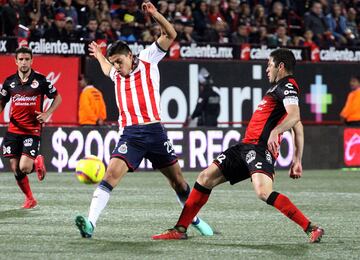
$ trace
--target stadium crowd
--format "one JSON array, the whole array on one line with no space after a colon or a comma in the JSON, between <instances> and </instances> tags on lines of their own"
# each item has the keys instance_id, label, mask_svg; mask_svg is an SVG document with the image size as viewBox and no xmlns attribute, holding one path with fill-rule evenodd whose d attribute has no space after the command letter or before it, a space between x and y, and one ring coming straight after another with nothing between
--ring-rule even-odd
<instances>
[{"instance_id":1,"label":"stadium crowd","mask_svg":"<svg viewBox=\"0 0 360 260\"><path fill-rule=\"evenodd\" d=\"M360 45L359 31L360 13L360 1L354 0L322 0L318 1L286 0L272 1L266 0L160 0L154 1L158 9L174 26L177 32L177 41L184 43L202 42L221 43L232 43L241 44L246 43L267 45L272 47L283 46L355 47ZM48 41L69 41L105 39L110 42L120 39L129 42L139 41L152 42L160 36L160 27L148 16L143 13L140 8L142 0L0 0L0 36L7 37L20 37L35 41L44 38Z\"/></svg>"}]
</instances>

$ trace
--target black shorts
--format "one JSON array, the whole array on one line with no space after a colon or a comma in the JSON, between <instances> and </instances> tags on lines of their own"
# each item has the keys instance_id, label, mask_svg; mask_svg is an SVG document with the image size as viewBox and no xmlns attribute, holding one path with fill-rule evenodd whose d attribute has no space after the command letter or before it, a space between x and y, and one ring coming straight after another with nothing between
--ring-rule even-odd
<instances>
[{"instance_id":1,"label":"black shorts","mask_svg":"<svg viewBox=\"0 0 360 260\"><path fill-rule=\"evenodd\" d=\"M167 136L165 129L160 123L152 123L154 124L140 125L126 126L117 144L112 153L111 157L119 158L125 161L130 171L135 171L139 166L142 160L145 158L151 162L154 169L161 169L173 165L178 161L173 147Z\"/></svg>"},{"instance_id":2,"label":"black shorts","mask_svg":"<svg viewBox=\"0 0 360 260\"><path fill-rule=\"evenodd\" d=\"M258 172L263 173L267 175L272 179L275 172L274 173L274 168L275 158L271 154L265 147L256 145L240 143L229 148L225 151L217 156L214 162L220 169L225 178L229 181L232 185L236 183L249 178L253 173Z\"/></svg>"},{"instance_id":3,"label":"black shorts","mask_svg":"<svg viewBox=\"0 0 360 260\"><path fill-rule=\"evenodd\" d=\"M7 158L12 158L21 157L21 155L24 155L33 159L35 159L38 154L40 146L40 137L32 135L23 135L7 132L4 139L2 147L3 147L3 156Z\"/></svg>"}]
</instances>

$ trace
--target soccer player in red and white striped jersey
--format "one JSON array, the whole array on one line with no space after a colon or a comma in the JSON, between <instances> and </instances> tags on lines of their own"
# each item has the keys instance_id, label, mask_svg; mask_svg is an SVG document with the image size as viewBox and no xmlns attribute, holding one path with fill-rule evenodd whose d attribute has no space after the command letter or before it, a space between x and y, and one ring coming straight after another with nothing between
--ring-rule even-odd
<instances>
[{"instance_id":1,"label":"soccer player in red and white striped jersey","mask_svg":"<svg viewBox=\"0 0 360 260\"><path fill-rule=\"evenodd\" d=\"M160 25L162 32L161 36L149 47L141 51L138 57L133 55L128 45L120 41L116 42L109 47L107 57L104 57L99 47L95 42L91 43L89 48L90 54L97 59L104 74L110 77L114 83L117 103L119 111L120 139L112 153L110 162L104 177L94 193L90 208L88 217L77 216L75 222L80 231L82 237L88 238L92 236L98 218L108 202L112 190L128 171L135 171L144 158L150 160L154 168L158 169L167 177L170 184L177 194L179 202L183 206L190 192L190 188L184 179L173 148L164 128L160 122L160 93L159 89L160 77L158 64L165 55L176 36L176 32L173 27L156 9L150 2L143 2L142 8L145 13L151 16ZM203 235L212 235L213 231L209 225L195 215L191 224Z\"/></svg>"}]
</instances>

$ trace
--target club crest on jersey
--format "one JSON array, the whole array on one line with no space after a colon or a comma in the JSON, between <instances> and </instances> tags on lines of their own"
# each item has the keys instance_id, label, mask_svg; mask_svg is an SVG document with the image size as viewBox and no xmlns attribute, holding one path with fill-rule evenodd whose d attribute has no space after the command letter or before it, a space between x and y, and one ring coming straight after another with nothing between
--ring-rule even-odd
<instances>
[{"instance_id":1,"label":"club crest on jersey","mask_svg":"<svg viewBox=\"0 0 360 260\"><path fill-rule=\"evenodd\" d=\"M23 145L26 147L28 147L32 146L33 142L33 138L28 138L23 141Z\"/></svg>"},{"instance_id":2,"label":"club crest on jersey","mask_svg":"<svg viewBox=\"0 0 360 260\"><path fill-rule=\"evenodd\" d=\"M253 161L254 161L256 157L256 153L255 150L250 150L246 155L246 160L247 164L249 164Z\"/></svg>"},{"instance_id":3,"label":"club crest on jersey","mask_svg":"<svg viewBox=\"0 0 360 260\"><path fill-rule=\"evenodd\" d=\"M118 149L118 152L124 154L126 154L128 150L126 143L122 144Z\"/></svg>"},{"instance_id":4,"label":"club crest on jersey","mask_svg":"<svg viewBox=\"0 0 360 260\"><path fill-rule=\"evenodd\" d=\"M32 86L30 87L35 89L38 88L39 84L39 83L37 80L33 80L30 86Z\"/></svg>"},{"instance_id":5,"label":"club crest on jersey","mask_svg":"<svg viewBox=\"0 0 360 260\"><path fill-rule=\"evenodd\" d=\"M269 151L267 149L265 152L266 159L271 165L272 163L272 157Z\"/></svg>"}]
</instances>

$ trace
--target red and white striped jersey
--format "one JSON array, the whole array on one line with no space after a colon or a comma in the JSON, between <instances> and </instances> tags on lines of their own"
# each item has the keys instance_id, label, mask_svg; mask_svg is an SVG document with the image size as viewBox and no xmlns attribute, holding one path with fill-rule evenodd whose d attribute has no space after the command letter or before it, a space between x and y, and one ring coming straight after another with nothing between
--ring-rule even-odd
<instances>
[{"instance_id":1,"label":"red and white striped jersey","mask_svg":"<svg viewBox=\"0 0 360 260\"><path fill-rule=\"evenodd\" d=\"M160 76L158 66L158 62L166 55L166 51L162 50L158 43L154 42L151 46L141 51L139 55L139 62L137 67L128 75L124 77L117 72L113 66L109 74L110 78L114 81L116 100L119 111L119 124L120 128L127 126L157 121L161 121L160 114Z\"/></svg>"}]
</instances>

